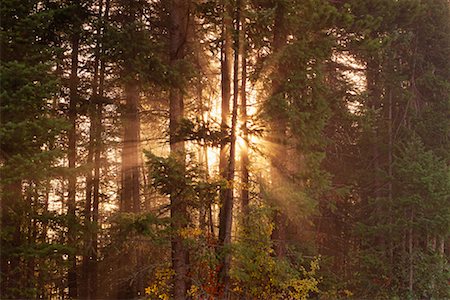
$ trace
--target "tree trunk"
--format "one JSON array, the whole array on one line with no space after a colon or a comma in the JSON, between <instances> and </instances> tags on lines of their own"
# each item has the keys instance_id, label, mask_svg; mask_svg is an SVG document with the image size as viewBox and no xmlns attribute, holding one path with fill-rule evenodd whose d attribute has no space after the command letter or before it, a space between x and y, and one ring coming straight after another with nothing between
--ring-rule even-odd
<instances>
[{"instance_id":1,"label":"tree trunk","mask_svg":"<svg viewBox=\"0 0 450 300\"><path fill-rule=\"evenodd\" d=\"M227 177L227 165L228 159L227 155L228 149L228 143L227 139L229 126L230 102L231 96L231 84L232 50L232 7L228 1L224 1L225 3L223 9L222 39L221 56L221 130L223 135L220 146L219 171L220 176L225 180ZM222 204L225 200L225 190L220 190L220 200Z\"/></svg>"},{"instance_id":2,"label":"tree trunk","mask_svg":"<svg viewBox=\"0 0 450 300\"><path fill-rule=\"evenodd\" d=\"M227 141L229 125L230 105L231 94L232 42L232 8L229 1L223 1L222 37L221 54L221 123L222 139L220 143L219 174L225 181L228 177L227 171L228 171L227 165L228 159L228 141ZM226 232L225 223L226 225L225 211L225 207L227 199L227 188L221 188L220 193L219 229L218 236L218 241L217 256L219 257L223 256L223 247L225 240ZM219 271L218 278L220 287L222 284L222 276L221 271ZM220 269L224 269L223 261L221 261Z\"/></svg>"},{"instance_id":3,"label":"tree trunk","mask_svg":"<svg viewBox=\"0 0 450 300\"><path fill-rule=\"evenodd\" d=\"M91 280L89 292L90 299L97 299L98 281L98 244L99 212L100 180L100 164L102 147L101 142L101 137L102 127L101 123L102 111L102 104L97 104L96 112L94 117L96 130L95 131L95 138L94 161L93 195L92 212L92 234L91 241L92 241L90 257L90 274L89 279Z\"/></svg>"},{"instance_id":4,"label":"tree trunk","mask_svg":"<svg viewBox=\"0 0 450 300\"><path fill-rule=\"evenodd\" d=\"M92 294L97 288L94 284L92 267L93 263L93 231L92 212L93 180L93 173L91 168L94 161L94 153L97 149L97 143L99 142L97 138L98 124L97 115L98 84L100 57L101 22L103 5L103 0L100 0L97 23L97 30L93 78L92 83L92 94L89 105L90 128L89 133L89 139L87 163L90 169L87 174L86 179L85 225L85 248L83 258L82 271L83 275L81 280L80 289L80 297L87 299L92 299Z\"/></svg>"},{"instance_id":5,"label":"tree trunk","mask_svg":"<svg viewBox=\"0 0 450 300\"><path fill-rule=\"evenodd\" d=\"M0 195L1 199L1 225L2 231L10 230L11 233L7 235L5 234L1 236L1 245L6 248L13 249L20 247L22 240L22 233L19 226L16 226L21 222L18 219L21 214L18 210L18 205L22 200L22 180L17 179L3 185ZM20 280L22 276L22 271L20 267L20 258L14 255L5 255L5 253L1 253L1 277L0 284L2 296L6 297L12 297L17 294L16 290L21 288L20 284Z\"/></svg>"},{"instance_id":6,"label":"tree trunk","mask_svg":"<svg viewBox=\"0 0 450 300\"><path fill-rule=\"evenodd\" d=\"M205 173L203 178L207 181L209 176L208 161L208 156L207 143L199 147L198 150L199 163L201 167L202 166ZM209 202L202 201L199 210L199 227L202 232L206 234L207 232L207 213L210 206ZM201 122L205 123L204 113L206 112L205 106L203 104L203 90L202 83L198 81L197 86L197 99L199 103L200 112L200 118ZM200 59L198 59L198 64L200 67ZM201 200L207 200L206 198Z\"/></svg>"},{"instance_id":7,"label":"tree trunk","mask_svg":"<svg viewBox=\"0 0 450 300\"><path fill-rule=\"evenodd\" d=\"M282 180L279 170L285 167L285 155L280 150L286 139L286 125L282 115L273 117L274 121L270 125L272 133L272 140L277 144L271 160L272 185L275 189L280 184ZM274 229L271 236L275 253L279 257L285 256L286 252L286 225L285 221L287 217L283 211L279 208L279 204L274 203L275 207L274 218ZM275 15L273 45L273 55L280 55L287 42L287 35L285 15L285 7L281 2L276 6ZM272 76L272 90L271 97L276 96L281 93L281 86L283 79L283 72L281 64L279 62Z\"/></svg>"},{"instance_id":8,"label":"tree trunk","mask_svg":"<svg viewBox=\"0 0 450 300\"><path fill-rule=\"evenodd\" d=\"M75 252L76 246L76 217L75 213L76 205L76 176L75 172L76 168L76 126L78 94L78 73L79 37L79 32L73 33L72 42L71 67L70 82L70 93L69 118L70 128L68 132L68 154L69 168L71 172L68 179L68 244ZM78 294L77 287L77 273L76 256L74 253L70 253L68 259L69 263L68 276L68 280L69 298L77 298Z\"/></svg>"},{"instance_id":9,"label":"tree trunk","mask_svg":"<svg viewBox=\"0 0 450 300\"><path fill-rule=\"evenodd\" d=\"M413 254L414 256L413 249L413 231L414 213L414 209L412 208L411 207L409 224L408 245L409 258L408 275L408 290L410 294L411 298L413 296L414 272L414 259Z\"/></svg>"},{"instance_id":10,"label":"tree trunk","mask_svg":"<svg viewBox=\"0 0 450 300\"><path fill-rule=\"evenodd\" d=\"M390 265L393 266L394 264L394 245L392 229L393 218L392 214L393 200L393 109L392 96L392 92L393 91L389 90L388 127L388 181L389 179L388 186L388 196L389 206L388 210L389 218L388 216L389 228L388 236L389 242L389 253L388 253Z\"/></svg>"},{"instance_id":11,"label":"tree trunk","mask_svg":"<svg viewBox=\"0 0 450 300\"><path fill-rule=\"evenodd\" d=\"M219 245L221 248L221 260L219 274L219 283L223 290L222 298L227 299L229 298L230 281L229 274L231 259L231 255L230 250L233 215L234 195L234 179L235 169L236 147L236 137L237 117L238 107L239 85L239 45L240 19L240 0L238 0L236 4L235 31L234 58L233 69L234 67L233 88L233 101L230 140L230 147L229 158L225 176L227 181L227 185L224 190L222 205L220 209L219 240ZM231 24L229 28L227 23L231 23L231 18L226 16L224 20L225 26L225 35L231 32ZM231 16L233 12L231 6L225 11ZM227 39L225 36L225 44L227 44ZM226 117L222 110L223 117ZM225 49L229 46L225 45ZM225 149L224 146L221 150ZM228 62L227 60L224 65Z\"/></svg>"},{"instance_id":12,"label":"tree trunk","mask_svg":"<svg viewBox=\"0 0 450 300\"><path fill-rule=\"evenodd\" d=\"M100 178L101 158L103 146L102 139L102 121L103 103L99 101L97 102L94 118L95 124L95 129L94 137L95 141L94 156L94 167L93 190L92 219L93 226L92 241L92 257L91 261L92 265L91 270L92 274L90 278L92 280L90 294L91 299L98 299L98 239L99 219L99 211L100 189ZM99 85L98 92L99 98L102 99L104 95L105 83L105 70L106 66L105 61L100 59ZM101 28L103 31L101 38L104 36L109 15L110 0L105 0L105 11L102 20L102 24ZM101 43L100 53L104 53L103 45Z\"/></svg>"},{"instance_id":13,"label":"tree trunk","mask_svg":"<svg viewBox=\"0 0 450 300\"><path fill-rule=\"evenodd\" d=\"M249 158L248 154L249 148L249 137L247 123L248 116L247 115L247 94L246 90L247 82L247 53L246 34L246 30L245 17L241 15L241 46L240 48L242 60L242 64L241 93L240 91L241 99L241 114L242 130L243 146L241 150L241 157L242 179L241 201L243 216L244 220L247 219L249 211ZM245 12L245 0L241 0L241 5L243 9L241 13L243 15Z\"/></svg>"},{"instance_id":14,"label":"tree trunk","mask_svg":"<svg viewBox=\"0 0 450 300\"><path fill-rule=\"evenodd\" d=\"M133 61L139 50L131 46L134 52L125 58L122 80L124 89L125 103L122 112L123 136L123 140L121 159L121 190L120 209L121 213L136 214L141 213L140 188L140 111L140 96L141 90L140 71ZM126 244L123 244L117 266L119 270L117 274L121 277L118 281L116 297L120 299L131 299L136 297L142 291L140 285L142 281L142 275L140 261L141 259L139 250L140 242L135 236L131 236ZM122 19L124 26L131 26L129 34L135 37L141 29L133 24L142 17L144 7L133 2L126 1L119 3L123 10Z\"/></svg>"},{"instance_id":15,"label":"tree trunk","mask_svg":"<svg viewBox=\"0 0 450 300\"><path fill-rule=\"evenodd\" d=\"M140 130L139 107L140 89L138 80L134 78L127 78L125 85L125 93L126 101L124 110L122 115L124 131L123 134L122 160L122 174L121 183L122 189L121 194L120 211L126 213L140 213L140 193L139 188L140 184L139 171L139 150ZM137 263L139 254L135 246L138 241L130 239L128 245L124 245L124 248L119 260L120 275L123 276L118 286L117 298L122 299L131 299L137 296L141 273L136 269L142 267ZM98 199L96 204L98 207Z\"/></svg>"},{"instance_id":16,"label":"tree trunk","mask_svg":"<svg viewBox=\"0 0 450 300\"><path fill-rule=\"evenodd\" d=\"M376 113L380 107L382 94L381 96L380 83L381 85L379 72L380 68L380 63L378 58L374 57L369 60L367 64L367 86L369 97L369 106L372 110L374 121L372 147L372 165L373 171L372 176L372 183L373 181L372 189L370 197L379 198L381 197L380 190L381 186L379 172L380 167L379 134L379 119Z\"/></svg>"},{"instance_id":17,"label":"tree trunk","mask_svg":"<svg viewBox=\"0 0 450 300\"><path fill-rule=\"evenodd\" d=\"M140 92L138 80L134 79L129 79L125 86L125 94L126 100L125 109L123 113L123 124L124 130L123 137L122 160L122 184L121 207L121 212L137 213L140 211L139 188L139 147L140 131L139 108L139 94Z\"/></svg>"},{"instance_id":18,"label":"tree trunk","mask_svg":"<svg viewBox=\"0 0 450 300\"><path fill-rule=\"evenodd\" d=\"M177 195L171 195L170 199L171 203L171 222L174 233L171 240L172 252L172 267L175 272L173 290L173 299L178 300L186 299L188 286L189 254L180 231L187 227L188 223L187 205L184 199ZM170 11L170 19L171 23L170 32L170 60L172 67L176 68L178 61L184 59L188 32L190 8L190 1L182 0L172 0ZM185 167L185 147L184 138L179 136L179 131L182 120L184 116L184 110L183 87L179 86L173 86L170 90L169 100L170 104L170 123L169 127L170 135L170 151L172 155L184 169Z\"/></svg>"}]
</instances>

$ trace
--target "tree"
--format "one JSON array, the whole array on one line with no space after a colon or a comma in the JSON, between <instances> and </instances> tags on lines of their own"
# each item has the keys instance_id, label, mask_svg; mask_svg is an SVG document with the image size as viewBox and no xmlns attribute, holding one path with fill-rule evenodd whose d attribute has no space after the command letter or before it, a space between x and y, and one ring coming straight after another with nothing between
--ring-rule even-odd
<instances>
[{"instance_id":1,"label":"tree","mask_svg":"<svg viewBox=\"0 0 450 300\"><path fill-rule=\"evenodd\" d=\"M186 44L188 40L188 36L190 20L190 5L189 1L177 1L175 0L171 2L170 11L170 19L171 23L170 32L170 41L169 45L170 53L170 64L174 71L174 85L170 90L169 102L170 120L170 148L171 154L180 165L183 170L186 158L185 150L184 137L180 134L182 129L182 123L184 116L183 84L184 80L176 77L183 75L175 73L180 67L186 55ZM186 228L189 222L188 217L186 199L183 199L181 195L171 194L171 220L173 233L172 242L172 267L175 273L174 280L173 295L174 299L185 299L188 288L189 253L183 240L182 234L182 230Z\"/></svg>"},{"instance_id":2,"label":"tree","mask_svg":"<svg viewBox=\"0 0 450 300\"><path fill-rule=\"evenodd\" d=\"M59 83L53 71L55 56L59 49L55 41L56 34L54 28L58 28L58 13L62 13L57 7L38 5L33 1L22 2L10 1L2 4L1 17L2 40L1 49L1 128L0 132L1 150L1 207L2 211L1 230L1 266L2 278L1 289L2 297L13 298L31 298L48 293L37 281L35 270L40 270L40 278L49 282L54 280L46 268L51 267L52 261L46 258L53 253L68 253L69 248L57 243L52 244L40 237L46 225L46 219L51 218L46 210L45 194L50 179L61 175L54 166L57 160L61 158L63 153L53 147L53 143L66 127L65 121L54 113L50 100L57 95Z\"/></svg>"},{"instance_id":3,"label":"tree","mask_svg":"<svg viewBox=\"0 0 450 300\"><path fill-rule=\"evenodd\" d=\"M83 272L80 292L80 296L89 299L93 299L97 298L98 280L98 238L100 187L100 175L102 148L102 113L104 105L105 73L105 60L100 57L104 52L103 41L106 24L109 14L110 0L99 0L98 13L95 23L96 32L94 58L92 85L92 93L89 105L89 116L90 120L88 153L86 162L89 166L93 165L93 169L89 169L86 178L85 223L85 252L83 258Z\"/></svg>"},{"instance_id":4,"label":"tree","mask_svg":"<svg viewBox=\"0 0 450 300\"><path fill-rule=\"evenodd\" d=\"M448 0L362 0L340 1L296 0L108 1L25 1L5 0L1 7L0 102L1 298L219 299L395 298L444 298L448 295L449 173L449 16Z\"/></svg>"}]
</instances>

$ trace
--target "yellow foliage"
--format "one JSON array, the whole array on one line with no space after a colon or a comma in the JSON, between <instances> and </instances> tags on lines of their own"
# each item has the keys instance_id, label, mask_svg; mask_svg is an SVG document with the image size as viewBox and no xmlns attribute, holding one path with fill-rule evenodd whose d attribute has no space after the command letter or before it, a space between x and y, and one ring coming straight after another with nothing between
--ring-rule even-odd
<instances>
[{"instance_id":1,"label":"yellow foliage","mask_svg":"<svg viewBox=\"0 0 450 300\"><path fill-rule=\"evenodd\" d=\"M319 271L319 259L317 256L310 264L310 272L303 268L302 267L302 271L305 278L300 279L296 278L289 280L285 286L285 290L289 291L288 299L293 299L306 300L310 292L319 292L318 285L320 280L315 277L318 269Z\"/></svg>"},{"instance_id":2,"label":"yellow foliage","mask_svg":"<svg viewBox=\"0 0 450 300\"><path fill-rule=\"evenodd\" d=\"M183 238L187 239L188 238L194 238L199 236L202 234L202 230L199 228L183 228L179 230L179 235Z\"/></svg>"},{"instance_id":3,"label":"yellow foliage","mask_svg":"<svg viewBox=\"0 0 450 300\"><path fill-rule=\"evenodd\" d=\"M350 291L346 289L342 291L344 292L342 293L344 293L346 297L352 297L353 295L354 294Z\"/></svg>"},{"instance_id":4,"label":"yellow foliage","mask_svg":"<svg viewBox=\"0 0 450 300\"><path fill-rule=\"evenodd\" d=\"M155 280L149 287L145 288L145 293L149 299L153 299L170 300L170 295L171 286L170 282L174 274L173 270L169 268L163 269L157 269L155 273Z\"/></svg>"},{"instance_id":5,"label":"yellow foliage","mask_svg":"<svg viewBox=\"0 0 450 300\"><path fill-rule=\"evenodd\" d=\"M198 295L199 293L199 287L195 285L192 285L190 289L188 290L188 294L190 297L194 297Z\"/></svg>"},{"instance_id":6,"label":"yellow foliage","mask_svg":"<svg viewBox=\"0 0 450 300\"><path fill-rule=\"evenodd\" d=\"M281 273L276 261L269 258L263 264L257 263L260 267L254 269L248 273L247 281L236 282L233 288L234 293L247 297L262 299L284 299L282 300L293 299L306 300L312 292L319 292L318 286L321 279L316 276L319 269L319 257L311 261L309 271L302 267L299 273L289 273L288 278L284 277L288 273ZM258 283L248 286L249 282ZM255 259L258 260L257 256Z\"/></svg>"}]
</instances>

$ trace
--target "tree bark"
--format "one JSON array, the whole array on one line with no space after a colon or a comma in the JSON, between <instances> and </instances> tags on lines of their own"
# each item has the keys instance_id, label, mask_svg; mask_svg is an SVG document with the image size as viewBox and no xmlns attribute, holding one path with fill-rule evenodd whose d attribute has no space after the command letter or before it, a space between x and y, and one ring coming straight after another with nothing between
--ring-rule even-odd
<instances>
[{"instance_id":1,"label":"tree bark","mask_svg":"<svg viewBox=\"0 0 450 300\"><path fill-rule=\"evenodd\" d=\"M76 128L78 93L78 66L79 44L79 33L75 32L72 37L71 70L69 87L70 91L69 118L70 127L68 133L68 156L69 168L71 172L68 179L68 210L67 214L68 218L68 244L75 252L76 244L76 217L75 213L76 205L76 176L75 172L76 168ZM69 264L68 275L68 280L69 298L77 298L78 294L77 277L77 271L76 256L74 253L70 253L68 257Z\"/></svg>"},{"instance_id":2,"label":"tree bark","mask_svg":"<svg viewBox=\"0 0 450 300\"><path fill-rule=\"evenodd\" d=\"M93 214L93 206L92 198L97 198L98 203L98 179L99 175L98 160L100 138L99 137L101 121L98 115L101 105L98 100L99 96L99 72L100 64L101 42L103 0L99 0L99 8L97 20L97 26L96 43L94 65L94 73L92 83L92 95L90 100L89 109L90 125L87 163L90 167L86 179L86 192L85 215L85 253L83 257L83 265L82 270L83 274L80 289L80 297L87 299L95 299L97 287L96 272L96 249L94 249L94 244L96 240L94 225L95 226ZM92 164L96 165L91 169Z\"/></svg>"},{"instance_id":3,"label":"tree bark","mask_svg":"<svg viewBox=\"0 0 450 300\"><path fill-rule=\"evenodd\" d=\"M224 0L223 3L222 38L221 55L221 125L222 139L220 143L219 172L221 178L228 181L229 176L228 169L229 138L229 129L231 90L232 52L232 23L233 9L230 1ZM219 222L218 242L217 255L221 258L219 267L218 282L219 286L223 287L227 271L227 265L225 261L224 246L227 234L227 222L229 222L227 216L227 211L229 211L229 202L228 198L229 188L225 187L220 189L219 197L220 199ZM230 184L227 181L226 185Z\"/></svg>"},{"instance_id":4,"label":"tree bark","mask_svg":"<svg viewBox=\"0 0 450 300\"><path fill-rule=\"evenodd\" d=\"M131 75L126 79L125 86L125 93L126 101L124 110L122 115L124 131L123 134L122 160L122 174L121 183L122 189L121 194L120 211L126 213L131 213L135 214L139 213L141 209L140 202L140 187L139 156L140 125L139 110L140 87L135 75ZM135 297L139 290L139 285L141 278L140 270L136 270L141 267L137 262L140 260L138 250L133 246L126 246L120 258L119 268L123 270L121 273L125 277L119 285L117 297L120 299L130 299ZM138 241L130 240L130 243L134 244ZM98 197L95 204L98 208ZM96 215L99 215L97 209ZM96 221L98 224L98 216Z\"/></svg>"},{"instance_id":5,"label":"tree bark","mask_svg":"<svg viewBox=\"0 0 450 300\"><path fill-rule=\"evenodd\" d=\"M240 15L241 5L240 0L236 1L235 20L234 49L233 72L233 104L231 118L230 146L229 159L226 172L226 177L227 185L224 190L224 196L220 212L219 237L219 245L221 248L221 261L219 273L219 283L223 290L222 298L228 299L230 295L229 293L230 287L230 279L229 274L231 259L231 255L229 247L231 246L231 238L233 218L234 192L234 181L236 158L236 137L238 110L239 84L239 46L240 24ZM229 9L230 15L233 9Z\"/></svg>"},{"instance_id":6,"label":"tree bark","mask_svg":"<svg viewBox=\"0 0 450 300\"><path fill-rule=\"evenodd\" d=\"M381 186L379 172L380 166L379 135L379 131L378 127L379 121L378 117L376 113L380 107L381 97L382 97L380 87L380 74L379 76L380 64L378 57L372 57L367 64L367 87L369 95L369 106L372 110L374 118L375 123L373 130L372 151L372 158L373 178L372 193L371 197L377 198L381 197L380 190Z\"/></svg>"},{"instance_id":7,"label":"tree bark","mask_svg":"<svg viewBox=\"0 0 450 300\"><path fill-rule=\"evenodd\" d=\"M280 150L281 146L285 143L286 135L286 125L283 116L275 116L270 125L272 133L272 140L278 144L276 149L274 149L271 161L272 177L272 186L277 187L282 179L280 177L279 169L285 167L284 154ZM275 207L274 218L274 229L271 236L275 253L279 257L284 257L286 253L286 225L285 221L287 218L284 212L279 208L277 203L274 203ZM275 12L273 44L273 55L280 55L287 42L287 33L285 15L285 8L283 3L278 3ZM272 76L272 97L279 95L281 92L281 86L283 79L283 72L281 63L278 64Z\"/></svg>"},{"instance_id":8,"label":"tree bark","mask_svg":"<svg viewBox=\"0 0 450 300\"><path fill-rule=\"evenodd\" d=\"M249 158L248 154L249 148L249 136L247 122L248 122L247 109L247 93L246 89L247 85L247 55L246 32L246 26L244 12L245 14L245 0L241 0L242 11L241 12L241 40L240 47L242 63L242 67L241 71L242 73L240 94L241 98L241 110L242 136L244 145L241 150L242 185L241 194L241 202L244 220L248 217L249 209Z\"/></svg>"},{"instance_id":9,"label":"tree bark","mask_svg":"<svg viewBox=\"0 0 450 300\"><path fill-rule=\"evenodd\" d=\"M411 298L412 297L414 292L413 288L414 284L414 260L413 245L414 247L413 240L413 230L414 214L414 210L415 209L411 208L409 219L409 223L408 242L409 263L408 270L408 290L410 294Z\"/></svg>"},{"instance_id":10,"label":"tree bark","mask_svg":"<svg viewBox=\"0 0 450 300\"><path fill-rule=\"evenodd\" d=\"M136 214L141 213L140 184L140 112L141 76L139 68L134 60L139 51L134 45L130 45L132 52L124 58L122 78L125 102L122 112L123 136L122 141L123 141L121 157L121 186L120 209L121 213ZM142 281L141 262L139 247L140 242L133 236L128 239L128 244L123 244L123 248L119 258L118 265L120 279L118 281L116 297L120 299L131 299L136 297L142 290L140 285ZM120 2L120 6L122 10L121 21L125 27L129 27L129 34L134 37L138 35L141 28L136 22L142 18L144 9L142 5L129 1Z\"/></svg>"},{"instance_id":11,"label":"tree bark","mask_svg":"<svg viewBox=\"0 0 450 300\"><path fill-rule=\"evenodd\" d=\"M22 214L18 210L18 202L22 202L22 182L19 178L14 180L1 186L2 189L0 194L1 204L1 225L2 230L11 230L11 236L3 235L1 237L1 241L2 247L15 248L19 247L22 243L22 233L19 226L16 225L21 221L17 219ZM16 289L21 289L20 282L23 273L20 267L20 258L14 255L6 255L2 252L1 259L1 277L0 284L2 295L6 297L10 296L13 297Z\"/></svg>"},{"instance_id":12,"label":"tree bark","mask_svg":"<svg viewBox=\"0 0 450 300\"><path fill-rule=\"evenodd\" d=\"M98 299L98 240L99 218L100 186L100 179L101 157L103 149L102 136L103 129L102 126L103 104L100 100L97 102L94 118L96 130L94 134L95 143L94 154L94 167L93 190L92 219L93 226L92 243L92 264L91 273L92 271L91 280L92 280L90 294L91 299ZM105 85L105 71L106 65L105 61L100 59L99 85L98 92L99 98L102 99L104 95ZM102 20L102 24L101 28L103 32L101 38L104 36L109 16L110 0L105 0L105 11ZM100 53L104 53L103 44L101 43Z\"/></svg>"},{"instance_id":13,"label":"tree bark","mask_svg":"<svg viewBox=\"0 0 450 300\"><path fill-rule=\"evenodd\" d=\"M389 182L388 183L388 198L389 204L388 213L389 215L388 220L389 224L389 228L392 228L393 218L392 214L393 200L393 107L392 94L392 90L389 90L388 117L388 178ZM394 264L394 242L392 238L389 238L389 251L388 255L389 257L389 261L392 267ZM388 237L393 237L392 230L393 229L389 229Z\"/></svg>"},{"instance_id":14,"label":"tree bark","mask_svg":"<svg viewBox=\"0 0 450 300\"><path fill-rule=\"evenodd\" d=\"M223 1L222 41L221 54L221 123L222 139L220 144L219 173L224 180L228 180L228 140L229 120L230 110L231 88L232 48L232 7L228 0ZM220 200L219 223L218 242L217 255L222 258L223 254L223 247L226 237L226 224L227 220L225 212L230 208L225 208L227 201L227 197L228 189L225 187L220 189ZM219 267L218 281L219 286L223 285L223 275L222 271L225 267L221 258L221 264Z\"/></svg>"},{"instance_id":15,"label":"tree bark","mask_svg":"<svg viewBox=\"0 0 450 300\"><path fill-rule=\"evenodd\" d=\"M170 195L171 207L171 224L174 233L171 240L172 254L172 267L175 272L173 290L173 299L178 300L187 299L189 260L189 253L181 233L183 229L187 227L188 221L187 205L184 199L178 195ZM190 1L182 0L171 0L170 15L169 15L171 23L170 32L170 62L172 67L176 68L179 61L185 58L186 52L186 45L189 25ZM170 90L169 100L170 118L169 130L170 134L170 150L171 154L185 170L185 145L184 138L180 136L180 126L184 116L184 106L183 87L179 86L173 86Z\"/></svg>"},{"instance_id":16,"label":"tree bark","mask_svg":"<svg viewBox=\"0 0 450 300\"><path fill-rule=\"evenodd\" d=\"M227 167L228 157L227 153L228 141L227 141L229 126L231 90L231 80L232 58L232 8L230 2L225 0L223 6L222 42L221 53L221 123L222 139L220 145L219 172L220 176L224 179L227 178ZM225 190L221 188L220 195L220 200L222 204L225 200Z\"/></svg>"},{"instance_id":17,"label":"tree bark","mask_svg":"<svg viewBox=\"0 0 450 300\"><path fill-rule=\"evenodd\" d=\"M127 81L125 85L125 94L126 100L125 109L123 113L123 125L124 129L122 155L122 184L121 207L121 212L138 213L140 210L139 187L139 148L140 130L139 107L139 92L140 94L139 82L133 78Z\"/></svg>"}]
</instances>

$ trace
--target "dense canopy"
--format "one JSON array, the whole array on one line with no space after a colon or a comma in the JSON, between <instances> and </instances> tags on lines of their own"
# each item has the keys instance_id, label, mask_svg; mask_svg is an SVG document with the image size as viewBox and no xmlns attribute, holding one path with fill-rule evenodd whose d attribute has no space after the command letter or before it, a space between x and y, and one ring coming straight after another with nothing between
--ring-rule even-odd
<instances>
[{"instance_id":1,"label":"dense canopy","mask_svg":"<svg viewBox=\"0 0 450 300\"><path fill-rule=\"evenodd\" d=\"M450 4L448 0L5 0L1 1L0 102L1 299L443 299L449 297L450 215Z\"/></svg>"}]
</instances>

